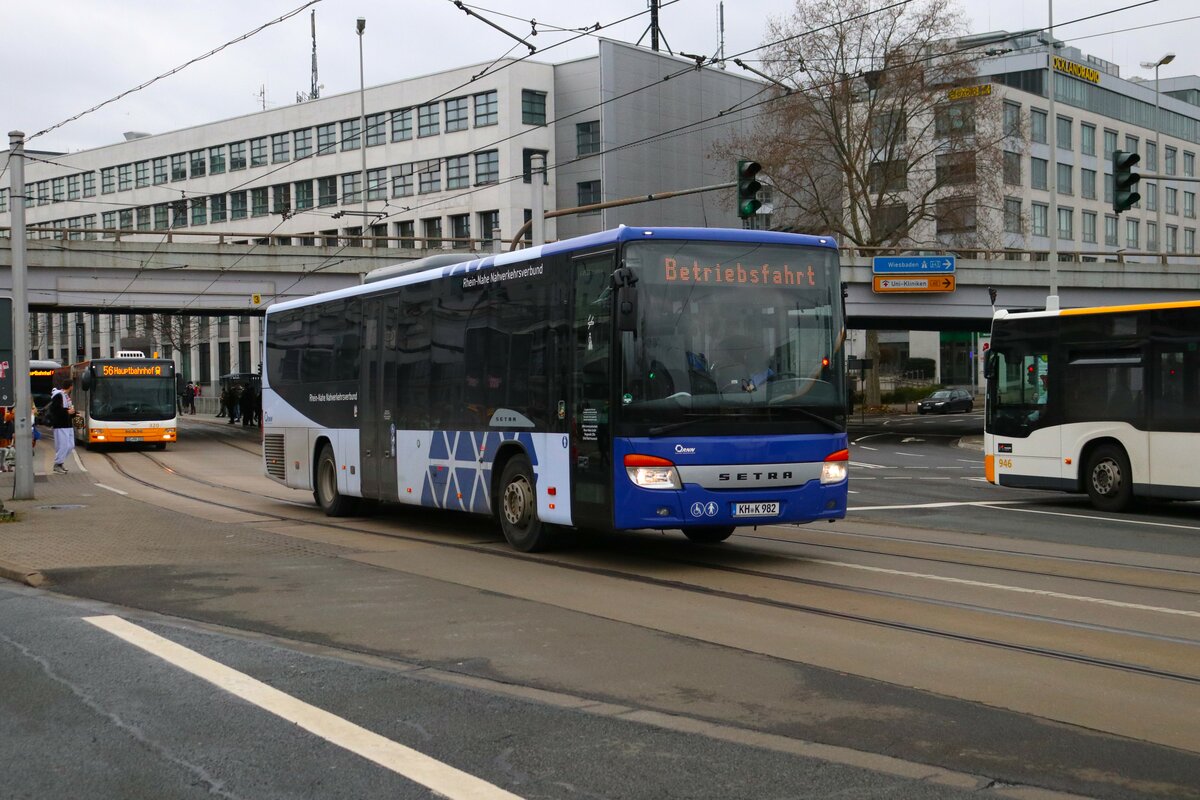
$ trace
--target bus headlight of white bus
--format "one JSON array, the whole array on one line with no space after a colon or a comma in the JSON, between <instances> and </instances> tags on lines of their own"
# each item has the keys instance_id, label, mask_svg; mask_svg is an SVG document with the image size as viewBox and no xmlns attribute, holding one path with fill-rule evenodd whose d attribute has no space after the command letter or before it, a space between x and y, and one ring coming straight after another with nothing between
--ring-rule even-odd
<instances>
[{"instance_id":1,"label":"bus headlight of white bus","mask_svg":"<svg viewBox=\"0 0 1200 800\"><path fill-rule=\"evenodd\" d=\"M829 455L823 462L820 481L822 485L833 484L846 480L848 473L848 465L849 455L848 450L841 450Z\"/></svg>"},{"instance_id":2,"label":"bus headlight of white bus","mask_svg":"<svg viewBox=\"0 0 1200 800\"><path fill-rule=\"evenodd\" d=\"M673 463L665 459L653 456L634 454L624 455L624 464L630 480L639 487L649 489L682 489L682 484L678 472Z\"/></svg>"}]
</instances>

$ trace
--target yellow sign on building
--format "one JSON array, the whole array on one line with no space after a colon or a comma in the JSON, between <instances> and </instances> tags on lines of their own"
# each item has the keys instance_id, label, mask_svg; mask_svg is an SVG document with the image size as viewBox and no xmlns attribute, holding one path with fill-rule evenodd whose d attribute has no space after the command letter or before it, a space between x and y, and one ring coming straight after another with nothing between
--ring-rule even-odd
<instances>
[{"instance_id":1,"label":"yellow sign on building","mask_svg":"<svg viewBox=\"0 0 1200 800\"><path fill-rule=\"evenodd\" d=\"M990 95L992 92L992 85L988 83L973 86L959 87L948 90L947 95L947 100L952 101Z\"/></svg>"},{"instance_id":2,"label":"yellow sign on building","mask_svg":"<svg viewBox=\"0 0 1200 800\"><path fill-rule=\"evenodd\" d=\"M1100 83L1100 74L1098 70L1069 61L1061 57L1055 56L1053 59L1053 65L1055 69L1066 74L1098 84Z\"/></svg>"}]
</instances>

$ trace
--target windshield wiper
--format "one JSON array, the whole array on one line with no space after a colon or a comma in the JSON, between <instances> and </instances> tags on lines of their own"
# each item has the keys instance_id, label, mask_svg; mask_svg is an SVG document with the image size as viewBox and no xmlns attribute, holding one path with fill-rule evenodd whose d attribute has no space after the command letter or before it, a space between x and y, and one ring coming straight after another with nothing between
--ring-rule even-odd
<instances>
[{"instance_id":1,"label":"windshield wiper","mask_svg":"<svg viewBox=\"0 0 1200 800\"><path fill-rule=\"evenodd\" d=\"M838 424L834 421L812 411L798 406L787 406L787 410L792 411L796 411L811 419L827 426L832 430L840 432L844 430L844 426Z\"/></svg>"},{"instance_id":2,"label":"windshield wiper","mask_svg":"<svg viewBox=\"0 0 1200 800\"><path fill-rule=\"evenodd\" d=\"M709 414L694 416L679 422L672 423L652 428L648 432L648 436L655 437L698 423L744 418L754 416L746 414Z\"/></svg>"}]
</instances>

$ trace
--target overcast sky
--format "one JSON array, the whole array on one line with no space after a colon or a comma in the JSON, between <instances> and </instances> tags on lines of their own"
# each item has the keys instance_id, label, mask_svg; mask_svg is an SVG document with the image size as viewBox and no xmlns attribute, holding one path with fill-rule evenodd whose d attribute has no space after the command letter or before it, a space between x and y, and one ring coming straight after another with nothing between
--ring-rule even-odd
<instances>
[{"instance_id":1,"label":"overcast sky","mask_svg":"<svg viewBox=\"0 0 1200 800\"><path fill-rule=\"evenodd\" d=\"M356 90L359 84L357 16L368 20L363 42L365 83L370 86L505 56L525 54L528 49L457 8L451 0L321 0L306 10L171 76L28 142L28 148L68 152L120 141L125 130L158 133L253 112L295 102L297 92L310 89L311 60L310 11L316 10L319 75L323 96ZM45 0L6 4L0 33L1 133L20 129L29 137L195 58L301 6L304 0L207 0L203 4L156 0ZM1124 77L1154 74L1138 65L1174 50L1177 60L1160 70L1162 77L1200 73L1200 17L1196 0L1161 0L1072 25L1063 23L1134 4L1140 0L1059 0L1054 4L1056 34L1086 52L1118 64ZM532 18L538 22L535 59L552 63L595 54L596 44L589 36L554 48L570 35L552 29L611 23L647 9L647 0L468 0L471 7L512 32L527 36ZM659 11L666 44L676 52L714 54L718 47L717 0L678 0ZM1044 27L1047 21L1048 0L961 0L971 33ZM766 19L790 13L795 0L725 0L726 55L745 53L763 43ZM600 35L633 43L647 30L648 13L603 30ZM1171 22L1135 31L1129 28Z\"/></svg>"}]
</instances>

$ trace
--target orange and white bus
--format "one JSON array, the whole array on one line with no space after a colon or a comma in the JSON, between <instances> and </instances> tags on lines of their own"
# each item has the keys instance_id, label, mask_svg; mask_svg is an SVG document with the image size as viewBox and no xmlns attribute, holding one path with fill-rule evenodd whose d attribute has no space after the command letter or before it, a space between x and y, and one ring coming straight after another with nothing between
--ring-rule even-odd
<instances>
[{"instance_id":1,"label":"orange and white bus","mask_svg":"<svg viewBox=\"0 0 1200 800\"><path fill-rule=\"evenodd\" d=\"M1200 447L1200 300L1193 301L1020 313L997 312L993 320L991 344L986 363L985 464L988 481L999 485L1087 493L1096 509L1123 511L1137 498L1200 500L1200 471L1195 468Z\"/></svg>"},{"instance_id":2,"label":"orange and white bus","mask_svg":"<svg viewBox=\"0 0 1200 800\"><path fill-rule=\"evenodd\" d=\"M75 419L75 440L89 448L112 444L150 445L160 450L177 440L177 415L175 365L172 360L145 358L139 353L133 356L85 361L58 370L59 375L69 375L73 382L72 399L77 413Z\"/></svg>"}]
</instances>

